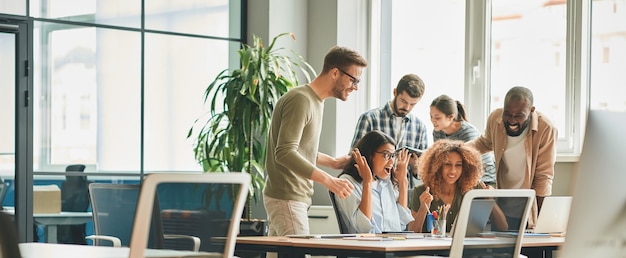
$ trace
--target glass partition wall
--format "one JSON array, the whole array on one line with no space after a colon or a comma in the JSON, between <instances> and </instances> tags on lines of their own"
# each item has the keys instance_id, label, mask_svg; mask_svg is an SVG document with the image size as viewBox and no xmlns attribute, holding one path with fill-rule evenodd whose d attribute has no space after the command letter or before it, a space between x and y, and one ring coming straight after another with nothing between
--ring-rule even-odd
<instances>
[{"instance_id":1,"label":"glass partition wall","mask_svg":"<svg viewBox=\"0 0 626 258\"><path fill-rule=\"evenodd\" d=\"M18 172L31 175L35 191L32 197L19 197L14 187L10 187L3 204L8 207L16 207L20 201L40 204L40 187L55 185L59 192L58 205L67 210L72 196L85 194L85 186L66 184L85 181L133 184L139 182L145 173L169 171L203 171L194 159L192 141L186 139L188 130L207 109L203 103L204 90L210 81L224 68L240 64L231 63L245 37L242 12L245 1L218 0L214 1L111 1L32 0L13 2L9 5L0 4L0 18L17 16L32 23L32 44L27 45L32 58L26 66L31 66L31 99L32 134L27 141L15 141L15 100L20 97L13 87L16 62L9 62L10 47L18 46L10 41L12 34L0 33L0 89L0 117L4 123L0 127L0 176L12 186L16 185L15 152L12 146L31 146L32 168ZM18 216L35 216L34 235L26 234L25 228L19 227L25 241L46 241L50 239L50 227L36 221L41 207L34 207L34 212ZM56 228L59 238L64 229ZM85 207L83 213L91 208Z\"/></svg>"}]
</instances>

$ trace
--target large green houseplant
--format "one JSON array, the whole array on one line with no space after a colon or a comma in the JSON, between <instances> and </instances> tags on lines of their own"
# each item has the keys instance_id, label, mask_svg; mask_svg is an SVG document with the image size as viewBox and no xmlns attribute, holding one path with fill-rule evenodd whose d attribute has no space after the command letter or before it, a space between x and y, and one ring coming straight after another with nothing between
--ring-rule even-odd
<instances>
[{"instance_id":1,"label":"large green houseplant","mask_svg":"<svg viewBox=\"0 0 626 258\"><path fill-rule=\"evenodd\" d=\"M194 150L195 158L202 166L205 172L240 172L249 173L252 178L251 190L248 200L246 218L251 219L251 199L257 200L256 195L264 186L264 169L266 153L265 143L267 138L270 120L276 101L291 88L299 84L299 77L305 78L309 82L316 71L299 55L293 51L288 51L283 48L274 48L277 40L282 37L288 35L295 41L293 33L283 33L273 38L270 45L265 47L260 37L253 36L253 45L242 44L238 52L240 59L240 67L236 69L226 69L219 73L206 89L204 99L205 104L210 104L209 110L205 116L198 119L189 131L187 138L195 138Z\"/></svg>"}]
</instances>

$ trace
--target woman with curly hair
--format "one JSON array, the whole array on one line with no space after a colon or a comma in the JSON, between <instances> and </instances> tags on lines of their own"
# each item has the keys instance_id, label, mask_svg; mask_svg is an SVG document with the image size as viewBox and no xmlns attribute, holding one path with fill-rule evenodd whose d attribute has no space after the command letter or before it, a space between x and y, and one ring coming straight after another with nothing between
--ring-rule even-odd
<instances>
[{"instance_id":1,"label":"woman with curly hair","mask_svg":"<svg viewBox=\"0 0 626 258\"><path fill-rule=\"evenodd\" d=\"M408 188L407 167L409 159L408 150L402 149L396 156L395 141L388 135L382 132L374 130L367 133L357 142L351 153L351 160L338 177L349 180L354 186L354 192L344 199L335 198L335 204L342 220L346 222L347 233L379 233L391 231L404 231L409 223L413 218L408 207Z\"/></svg>"},{"instance_id":2,"label":"woman with curly hair","mask_svg":"<svg viewBox=\"0 0 626 258\"><path fill-rule=\"evenodd\" d=\"M409 230L416 232L426 232L425 220L427 213L437 210L445 204L450 205L447 215L446 228L449 232L460 209L462 199L466 192L476 188L480 189L483 188L487 189L492 188L479 181L482 175L482 163L480 154L476 150L457 140L441 139L428 148L420 158L419 165L419 174L424 184L418 186L412 191L411 204L410 206L412 215L415 220L409 224Z\"/></svg>"}]
</instances>

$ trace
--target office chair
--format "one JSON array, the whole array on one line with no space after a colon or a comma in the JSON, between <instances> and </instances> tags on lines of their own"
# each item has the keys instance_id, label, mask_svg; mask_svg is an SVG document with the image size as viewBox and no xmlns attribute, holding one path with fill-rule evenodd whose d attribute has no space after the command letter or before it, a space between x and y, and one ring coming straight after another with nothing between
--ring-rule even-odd
<instances>
[{"instance_id":1,"label":"office chair","mask_svg":"<svg viewBox=\"0 0 626 258\"><path fill-rule=\"evenodd\" d=\"M89 185L90 199L91 199L94 229L94 234L85 238L92 240L94 245L101 245L118 247L123 246L129 246L133 229L133 221L136 217L137 204L140 197L141 185L133 184L116 184L94 183ZM154 197L154 208L149 215L148 221L152 221L150 227L149 240L148 248L157 249L163 249L165 239L185 238L193 243L192 251L199 251L200 240L195 236L164 235L161 221L161 211L159 207L158 198Z\"/></svg>"},{"instance_id":2,"label":"office chair","mask_svg":"<svg viewBox=\"0 0 626 258\"><path fill-rule=\"evenodd\" d=\"M336 202L335 195L333 192L329 191L329 195L335 214L336 215L340 233L342 234L346 234L349 233L345 222L344 223L343 218L340 213L337 207Z\"/></svg>"},{"instance_id":3,"label":"office chair","mask_svg":"<svg viewBox=\"0 0 626 258\"><path fill-rule=\"evenodd\" d=\"M88 185L92 182L87 180L87 176L75 176L67 175L66 180L61 185L61 191L62 211L81 212L87 212L89 205L89 200ZM85 231L86 227L85 223L80 225L59 225L58 227L57 238L59 243L78 244L86 245L85 236ZM74 164L66 167L65 172L84 172L86 166L81 164Z\"/></svg>"},{"instance_id":4,"label":"office chair","mask_svg":"<svg viewBox=\"0 0 626 258\"><path fill-rule=\"evenodd\" d=\"M233 204L229 214L220 221L216 218L215 222L227 223L228 227L227 234L223 237L215 237L206 241L222 241L223 245L223 252L219 253L212 253L217 257L233 257L237 234L239 233L240 221L248 194L251 180L250 175L246 173L234 173L213 173L195 174L173 173L148 174L142 184L140 197L134 222L130 246L130 258L144 257L144 252L148 242L148 233L150 229L151 221L151 214L156 196L157 186L164 184L182 184L191 183L203 185L226 187L232 195L232 200L228 200Z\"/></svg>"}]
</instances>

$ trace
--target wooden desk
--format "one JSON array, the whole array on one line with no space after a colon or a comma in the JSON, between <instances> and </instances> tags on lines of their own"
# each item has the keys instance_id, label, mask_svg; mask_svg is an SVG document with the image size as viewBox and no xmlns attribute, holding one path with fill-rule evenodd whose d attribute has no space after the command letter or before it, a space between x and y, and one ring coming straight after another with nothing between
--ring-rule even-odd
<instances>
[{"instance_id":1,"label":"wooden desk","mask_svg":"<svg viewBox=\"0 0 626 258\"><path fill-rule=\"evenodd\" d=\"M37 213L33 214L33 218L36 224L43 225L46 238L46 242L51 243L57 243L57 225L78 225L86 223L92 221L92 212L61 212L59 213ZM10 215L14 215L14 207L5 207L4 213L5 212Z\"/></svg>"},{"instance_id":2,"label":"wooden desk","mask_svg":"<svg viewBox=\"0 0 626 258\"><path fill-rule=\"evenodd\" d=\"M303 257L307 254L316 255L324 255L360 257L388 257L412 255L446 255L449 250L451 243L451 239L415 239L384 241L369 241L334 239L299 239L283 237L237 237L236 251L246 251L262 253L265 252L277 252L280 257ZM552 237L550 238L525 238L523 242L523 247L522 252L541 253L545 252L547 257L551 257L552 251L562 245L564 241L564 237ZM498 245L497 239L479 239L480 244L489 244Z\"/></svg>"},{"instance_id":3,"label":"wooden desk","mask_svg":"<svg viewBox=\"0 0 626 258\"><path fill-rule=\"evenodd\" d=\"M36 243L20 243L19 246L22 258L56 258L60 257L69 258L128 258L130 249L127 247L116 247L79 245L63 244ZM212 253L185 251L148 249L145 252L145 258L180 258L219 257L223 255Z\"/></svg>"}]
</instances>

